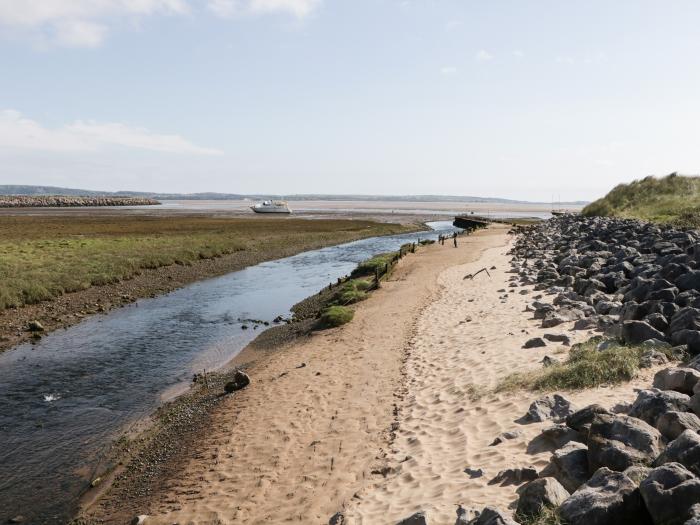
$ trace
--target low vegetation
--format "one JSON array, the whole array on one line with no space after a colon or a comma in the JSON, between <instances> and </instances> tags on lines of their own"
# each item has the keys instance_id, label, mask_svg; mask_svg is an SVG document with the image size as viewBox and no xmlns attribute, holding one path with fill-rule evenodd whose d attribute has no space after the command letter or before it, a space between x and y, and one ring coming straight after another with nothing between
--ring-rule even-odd
<instances>
[{"instance_id":1,"label":"low vegetation","mask_svg":"<svg viewBox=\"0 0 700 525\"><path fill-rule=\"evenodd\" d=\"M371 288L372 284L371 282L364 279L350 279L342 284L337 297L337 301L342 305L347 305L359 302L367 298L368 294L367 291Z\"/></svg>"},{"instance_id":2,"label":"low vegetation","mask_svg":"<svg viewBox=\"0 0 700 525\"><path fill-rule=\"evenodd\" d=\"M323 326L328 327L336 327L341 326L351 321L354 316L354 311L350 308L344 306L337 305L331 306L325 309L322 314L320 320Z\"/></svg>"},{"instance_id":3,"label":"low vegetation","mask_svg":"<svg viewBox=\"0 0 700 525\"><path fill-rule=\"evenodd\" d=\"M351 277L368 276L374 275L377 270L381 273L398 257L398 252L388 252L386 253L379 254L367 260L360 263L353 271Z\"/></svg>"},{"instance_id":4,"label":"low vegetation","mask_svg":"<svg viewBox=\"0 0 700 525\"><path fill-rule=\"evenodd\" d=\"M564 523L560 517L557 509L549 506L543 506L538 514L530 516L526 516L518 515L517 517L519 525L564 525Z\"/></svg>"},{"instance_id":5,"label":"low vegetation","mask_svg":"<svg viewBox=\"0 0 700 525\"><path fill-rule=\"evenodd\" d=\"M586 216L613 216L625 218L637 218L662 223L672 224L677 226L700 227L700 177L694 176L682 176L675 173L661 178L651 176L625 184L618 185L604 197L595 201L584 208L581 213Z\"/></svg>"},{"instance_id":6,"label":"low vegetation","mask_svg":"<svg viewBox=\"0 0 700 525\"><path fill-rule=\"evenodd\" d=\"M263 252L271 258L285 256L305 250L377 235L401 233L415 228L411 226L354 220L317 220L266 218L218 218L191 216L175 216L95 215L87 216L70 214L70 216L12 215L0 216L0 309L24 305L55 298L65 293L131 278L144 270L175 264L190 265L198 261L240 252L242 259Z\"/></svg>"},{"instance_id":7,"label":"low vegetation","mask_svg":"<svg viewBox=\"0 0 700 525\"><path fill-rule=\"evenodd\" d=\"M504 379L497 387L496 391L507 391L521 389L550 391L555 390L575 390L591 388L602 385L615 384L631 380L636 376L639 370L643 352L643 348L636 346L614 346L605 350L596 350L598 339L594 339L589 342L574 346L569 353L568 358L564 361L536 371L511 374Z\"/></svg>"}]
</instances>

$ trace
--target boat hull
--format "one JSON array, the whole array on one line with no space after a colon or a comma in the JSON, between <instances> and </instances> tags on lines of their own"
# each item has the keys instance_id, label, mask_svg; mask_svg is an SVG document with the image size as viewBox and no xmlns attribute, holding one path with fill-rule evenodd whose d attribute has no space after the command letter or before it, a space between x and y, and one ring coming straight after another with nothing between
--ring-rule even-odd
<instances>
[{"instance_id":1,"label":"boat hull","mask_svg":"<svg viewBox=\"0 0 700 525\"><path fill-rule=\"evenodd\" d=\"M291 210L287 208L288 209L282 209L280 208L276 209L272 209L269 207L264 208L262 207L259 208L253 207L250 208L256 213L267 214L291 214Z\"/></svg>"}]
</instances>

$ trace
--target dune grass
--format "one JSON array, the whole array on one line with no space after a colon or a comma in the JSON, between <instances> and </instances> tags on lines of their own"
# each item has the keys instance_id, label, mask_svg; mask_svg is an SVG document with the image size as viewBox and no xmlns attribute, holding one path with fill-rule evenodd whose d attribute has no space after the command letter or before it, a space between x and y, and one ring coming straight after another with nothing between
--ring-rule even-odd
<instances>
[{"instance_id":1,"label":"dune grass","mask_svg":"<svg viewBox=\"0 0 700 525\"><path fill-rule=\"evenodd\" d=\"M618 185L604 197L595 201L584 208L581 213L585 216L614 216L626 218L637 218L657 222L689 227L700 227L700 177L673 174L663 177L648 177L625 184Z\"/></svg>"},{"instance_id":2,"label":"dune grass","mask_svg":"<svg viewBox=\"0 0 700 525\"><path fill-rule=\"evenodd\" d=\"M353 220L316 220L269 218L216 218L197 216L76 215L8 215L0 217L0 309L19 306L54 298L62 294L131 278L144 270L174 264L191 265L200 260L240 252L242 257L262 253L280 257L306 250L372 236L400 233L416 229L412 226Z\"/></svg>"},{"instance_id":3,"label":"dune grass","mask_svg":"<svg viewBox=\"0 0 700 525\"><path fill-rule=\"evenodd\" d=\"M398 252L388 252L386 253L378 254L369 259L358 264L351 274L352 277L365 276L369 276L374 275L376 270L379 270L381 274L388 265L390 266L393 260L398 256Z\"/></svg>"},{"instance_id":4,"label":"dune grass","mask_svg":"<svg viewBox=\"0 0 700 525\"><path fill-rule=\"evenodd\" d=\"M520 389L542 391L567 390L577 390L591 388L602 385L615 384L628 381L636 377L639 370L643 351L642 347L632 346L615 346L606 350L600 351L596 349L597 340L573 346L566 361L542 369L529 372L520 372L509 375L497 386L496 391L510 391Z\"/></svg>"},{"instance_id":5,"label":"dune grass","mask_svg":"<svg viewBox=\"0 0 700 525\"><path fill-rule=\"evenodd\" d=\"M345 282L342 285L337 296L337 302L341 305L347 305L359 302L367 298L371 284L369 281L362 279L350 279Z\"/></svg>"},{"instance_id":6,"label":"dune grass","mask_svg":"<svg viewBox=\"0 0 700 525\"><path fill-rule=\"evenodd\" d=\"M565 525L558 513L558 509L546 505L541 508L539 514L527 516L520 515L516 516L520 525Z\"/></svg>"},{"instance_id":7,"label":"dune grass","mask_svg":"<svg viewBox=\"0 0 700 525\"><path fill-rule=\"evenodd\" d=\"M351 321L354 316L354 311L348 307L337 305L328 307L324 310L321 316L321 323L327 327L339 327Z\"/></svg>"}]
</instances>

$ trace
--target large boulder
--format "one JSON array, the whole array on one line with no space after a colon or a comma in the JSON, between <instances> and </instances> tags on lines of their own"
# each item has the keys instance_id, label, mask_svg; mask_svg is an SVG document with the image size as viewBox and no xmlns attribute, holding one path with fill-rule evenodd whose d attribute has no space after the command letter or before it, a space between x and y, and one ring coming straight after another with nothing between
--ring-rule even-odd
<instances>
[{"instance_id":1,"label":"large boulder","mask_svg":"<svg viewBox=\"0 0 700 525\"><path fill-rule=\"evenodd\" d=\"M622 415L612 415L598 414L593 421L588 436L588 453L589 469L591 473L602 467L617 471L623 471L629 467L637 465L649 465L657 458L661 451L661 436L658 430L641 420L636 418Z\"/></svg>"},{"instance_id":2,"label":"large boulder","mask_svg":"<svg viewBox=\"0 0 700 525\"><path fill-rule=\"evenodd\" d=\"M687 430L691 430L694 432L700 432L700 418L692 412L681 412L671 411L663 414L658 418L656 427L666 439L673 440Z\"/></svg>"},{"instance_id":3,"label":"large boulder","mask_svg":"<svg viewBox=\"0 0 700 525\"><path fill-rule=\"evenodd\" d=\"M539 514L542 508L546 506L551 507L557 507L570 496L569 492L555 479L551 477L544 477L532 481L523 486L519 492L520 494L517 507L516 515L525 517L532 516Z\"/></svg>"},{"instance_id":4,"label":"large boulder","mask_svg":"<svg viewBox=\"0 0 700 525\"><path fill-rule=\"evenodd\" d=\"M700 476L700 435L696 432L692 430L686 430L674 440L669 443L666 449L661 456L657 459L656 464L661 465L667 463L676 462L681 464L697 476Z\"/></svg>"},{"instance_id":5,"label":"large boulder","mask_svg":"<svg viewBox=\"0 0 700 525\"><path fill-rule=\"evenodd\" d=\"M575 410L569 401L558 393L550 396L546 396L535 401L531 404L527 412L522 418L524 422L542 422L547 420L551 420L558 422L563 420Z\"/></svg>"},{"instance_id":6,"label":"large boulder","mask_svg":"<svg viewBox=\"0 0 700 525\"><path fill-rule=\"evenodd\" d=\"M545 314L541 324L542 328L551 328L567 322L575 321L586 316L582 310L574 308L562 308L557 311L551 311Z\"/></svg>"},{"instance_id":7,"label":"large boulder","mask_svg":"<svg viewBox=\"0 0 700 525\"><path fill-rule=\"evenodd\" d=\"M567 426L579 432L586 437L594 418L598 414L610 414L610 412L602 406L598 404L591 404L567 416L566 421Z\"/></svg>"},{"instance_id":8,"label":"large boulder","mask_svg":"<svg viewBox=\"0 0 700 525\"><path fill-rule=\"evenodd\" d=\"M622 338L626 344L640 344L647 340L652 339L665 340L665 335L645 321L640 321L632 320L622 322Z\"/></svg>"},{"instance_id":9,"label":"large boulder","mask_svg":"<svg viewBox=\"0 0 700 525\"><path fill-rule=\"evenodd\" d=\"M649 517L640 497L636 484L622 472L615 472L605 468L601 468L581 487L562 503L559 510L560 515L564 522L570 525L643 525L649 523Z\"/></svg>"},{"instance_id":10,"label":"large boulder","mask_svg":"<svg viewBox=\"0 0 700 525\"><path fill-rule=\"evenodd\" d=\"M555 478L568 492L572 493L588 480L589 476L588 465L588 449L584 444L576 442L571 442L553 452L549 465L543 469L541 475Z\"/></svg>"},{"instance_id":11,"label":"large boulder","mask_svg":"<svg viewBox=\"0 0 700 525\"><path fill-rule=\"evenodd\" d=\"M683 329L672 333L671 341L674 346L685 345L688 347L688 352L694 355L700 354L700 331L698 330Z\"/></svg>"},{"instance_id":12,"label":"large boulder","mask_svg":"<svg viewBox=\"0 0 700 525\"><path fill-rule=\"evenodd\" d=\"M675 281L676 286L683 291L694 289L695 290L700 290L700 270L691 270L691 271L684 273L678 277Z\"/></svg>"},{"instance_id":13,"label":"large boulder","mask_svg":"<svg viewBox=\"0 0 700 525\"><path fill-rule=\"evenodd\" d=\"M691 395L695 386L700 380L700 371L690 368L667 368L656 373L653 383L653 387L663 390L673 390L684 394Z\"/></svg>"},{"instance_id":14,"label":"large boulder","mask_svg":"<svg viewBox=\"0 0 700 525\"><path fill-rule=\"evenodd\" d=\"M658 418L664 413L671 411L677 411L684 412L688 410L690 398L686 395L675 391L666 391L655 389L640 391L629 412L630 416L641 419L653 426L656 426Z\"/></svg>"},{"instance_id":15,"label":"large boulder","mask_svg":"<svg viewBox=\"0 0 700 525\"><path fill-rule=\"evenodd\" d=\"M692 507L700 501L700 480L678 463L670 463L653 469L649 475L640 485L639 490L655 525L682 525L689 519L693 517Z\"/></svg>"}]
</instances>

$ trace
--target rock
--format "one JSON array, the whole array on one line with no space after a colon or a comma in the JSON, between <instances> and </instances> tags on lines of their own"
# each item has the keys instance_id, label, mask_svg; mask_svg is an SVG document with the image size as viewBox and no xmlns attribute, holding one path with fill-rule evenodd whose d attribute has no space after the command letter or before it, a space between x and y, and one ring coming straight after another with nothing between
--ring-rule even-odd
<instances>
[{"instance_id":1,"label":"rock","mask_svg":"<svg viewBox=\"0 0 700 525\"><path fill-rule=\"evenodd\" d=\"M689 330L685 329L676 332L672 332L672 336L671 341L674 346L681 345L687 345L689 353L695 355L700 354L700 330Z\"/></svg>"},{"instance_id":2,"label":"rock","mask_svg":"<svg viewBox=\"0 0 700 525\"><path fill-rule=\"evenodd\" d=\"M686 394L691 395L695 386L700 380L700 371L690 368L667 368L656 373L653 382L653 387L663 390L672 390Z\"/></svg>"},{"instance_id":3,"label":"rock","mask_svg":"<svg viewBox=\"0 0 700 525\"><path fill-rule=\"evenodd\" d=\"M650 368L654 366L663 365L668 363L668 359L665 354L653 348L646 347L642 350L642 354L640 358L640 368Z\"/></svg>"},{"instance_id":4,"label":"rock","mask_svg":"<svg viewBox=\"0 0 700 525\"><path fill-rule=\"evenodd\" d=\"M519 430L514 430L512 431L504 432L498 435L489 446L495 446L500 444L507 440L511 440L519 437L523 433Z\"/></svg>"},{"instance_id":5,"label":"rock","mask_svg":"<svg viewBox=\"0 0 700 525\"><path fill-rule=\"evenodd\" d=\"M133 518L130 523L132 525L144 525L146 522L149 516L147 515L138 515Z\"/></svg>"},{"instance_id":6,"label":"rock","mask_svg":"<svg viewBox=\"0 0 700 525\"><path fill-rule=\"evenodd\" d=\"M459 504L456 511L457 518L454 525L470 525L474 519L478 519L479 513L474 510L470 509L465 509Z\"/></svg>"},{"instance_id":7,"label":"rock","mask_svg":"<svg viewBox=\"0 0 700 525\"><path fill-rule=\"evenodd\" d=\"M697 415L700 416L700 391L697 391L697 387L696 389L696 393L691 397L689 401L689 405L688 405L690 410Z\"/></svg>"},{"instance_id":8,"label":"rock","mask_svg":"<svg viewBox=\"0 0 700 525\"><path fill-rule=\"evenodd\" d=\"M656 389L640 391L628 414L633 417L639 418L653 426L656 426L658 417L665 412L674 411L684 412L688 410L690 398L686 395L673 391L664 391Z\"/></svg>"},{"instance_id":9,"label":"rock","mask_svg":"<svg viewBox=\"0 0 700 525\"><path fill-rule=\"evenodd\" d=\"M536 338L532 338L525 342L522 348L527 349L533 348L544 347L546 346L546 343L542 338L538 337L534 337Z\"/></svg>"},{"instance_id":10,"label":"rock","mask_svg":"<svg viewBox=\"0 0 700 525\"><path fill-rule=\"evenodd\" d=\"M240 390L244 388L250 384L250 379L248 375L244 372L240 370L236 370L231 381L227 382L224 388L226 393L232 393L236 391Z\"/></svg>"},{"instance_id":11,"label":"rock","mask_svg":"<svg viewBox=\"0 0 700 525\"><path fill-rule=\"evenodd\" d=\"M537 479L538 475L536 470L532 467L525 467L523 468L511 468L500 471L496 476L487 483L491 485L499 484L503 486L506 485L518 484L527 481Z\"/></svg>"},{"instance_id":12,"label":"rock","mask_svg":"<svg viewBox=\"0 0 700 525\"><path fill-rule=\"evenodd\" d=\"M578 489L581 485L587 481L589 477L588 466L588 449L584 444L576 442L570 442L553 453L549 465L543 469L541 475L553 477L558 480L565 489L571 493Z\"/></svg>"},{"instance_id":13,"label":"rock","mask_svg":"<svg viewBox=\"0 0 700 525\"><path fill-rule=\"evenodd\" d=\"M13 517L9 518L8 523L12 524L16 524L25 523L26 521L26 517L22 515L18 515Z\"/></svg>"},{"instance_id":14,"label":"rock","mask_svg":"<svg viewBox=\"0 0 700 525\"><path fill-rule=\"evenodd\" d=\"M678 463L670 463L653 469L645 480L641 482L639 490L655 525L681 525L692 517L693 512L691 508L700 501L700 480Z\"/></svg>"},{"instance_id":15,"label":"rock","mask_svg":"<svg viewBox=\"0 0 700 525\"><path fill-rule=\"evenodd\" d=\"M596 414L590 428L588 438L588 451L589 471L593 472L602 467L621 472L629 467L637 465L650 465L661 452L661 436L658 430L640 419L622 415L616 415Z\"/></svg>"},{"instance_id":16,"label":"rock","mask_svg":"<svg viewBox=\"0 0 700 525\"><path fill-rule=\"evenodd\" d=\"M571 442L585 443L586 438L576 431L562 424L556 424L546 428L541 432L540 437L550 442L554 447L552 448L560 448Z\"/></svg>"},{"instance_id":17,"label":"rock","mask_svg":"<svg viewBox=\"0 0 700 525\"><path fill-rule=\"evenodd\" d=\"M556 422L563 420L569 415L574 412L574 409L569 401L559 394L555 394L550 396L546 396L537 400L531 404L527 412L522 418L524 422L541 422L550 419Z\"/></svg>"},{"instance_id":18,"label":"rock","mask_svg":"<svg viewBox=\"0 0 700 525\"><path fill-rule=\"evenodd\" d=\"M564 334L543 334L543 338L548 341L561 343L566 346L570 346L570 337Z\"/></svg>"},{"instance_id":19,"label":"rock","mask_svg":"<svg viewBox=\"0 0 700 525\"><path fill-rule=\"evenodd\" d=\"M581 433L585 436L587 435L595 415L600 414L611 414L609 411L599 404L592 404L569 415L566 419L566 425L571 428Z\"/></svg>"},{"instance_id":20,"label":"rock","mask_svg":"<svg viewBox=\"0 0 700 525\"><path fill-rule=\"evenodd\" d=\"M412 515L400 521L395 525L427 525L427 521L424 512L417 512Z\"/></svg>"},{"instance_id":21,"label":"rock","mask_svg":"<svg viewBox=\"0 0 700 525\"><path fill-rule=\"evenodd\" d=\"M546 354L540 362L544 365L542 366L546 368L559 364L560 364L560 360L557 359L553 357L547 355Z\"/></svg>"},{"instance_id":22,"label":"rock","mask_svg":"<svg viewBox=\"0 0 700 525\"><path fill-rule=\"evenodd\" d=\"M533 516L540 513L543 506L553 507L557 507L570 496L569 492L555 479L551 477L547 477L534 480L526 484L520 491L516 514L518 516Z\"/></svg>"},{"instance_id":23,"label":"rock","mask_svg":"<svg viewBox=\"0 0 700 525\"><path fill-rule=\"evenodd\" d=\"M640 344L649 339L654 339L665 340L665 335L661 332L653 327L648 323L644 321L624 321L622 324L622 338L626 344Z\"/></svg>"},{"instance_id":24,"label":"rock","mask_svg":"<svg viewBox=\"0 0 700 525\"><path fill-rule=\"evenodd\" d=\"M679 276L675 281L676 286L682 291L690 290L692 289L696 290L700 290L700 270L692 270Z\"/></svg>"},{"instance_id":25,"label":"rock","mask_svg":"<svg viewBox=\"0 0 700 525\"><path fill-rule=\"evenodd\" d=\"M340 512L336 512L329 520L328 525L344 525L346 521L344 515Z\"/></svg>"},{"instance_id":26,"label":"rock","mask_svg":"<svg viewBox=\"0 0 700 525\"><path fill-rule=\"evenodd\" d=\"M656 427L664 437L670 440L674 440L686 430L691 430L695 432L700 432L700 418L691 412L681 412L671 411L662 414L658 417Z\"/></svg>"},{"instance_id":27,"label":"rock","mask_svg":"<svg viewBox=\"0 0 700 525\"><path fill-rule=\"evenodd\" d=\"M653 468L642 466L633 466L624 470L623 473L634 482L637 486L648 476L652 469Z\"/></svg>"},{"instance_id":28,"label":"rock","mask_svg":"<svg viewBox=\"0 0 700 525\"><path fill-rule=\"evenodd\" d=\"M661 465L673 462L679 463L692 472L697 476L700 476L700 434L691 430L687 430L682 433L674 440L669 443L665 451L656 461L656 465Z\"/></svg>"},{"instance_id":29,"label":"rock","mask_svg":"<svg viewBox=\"0 0 700 525\"><path fill-rule=\"evenodd\" d=\"M487 506L482 511L478 517L469 524L471 525L519 525L510 517L496 508Z\"/></svg>"},{"instance_id":30,"label":"rock","mask_svg":"<svg viewBox=\"0 0 700 525\"><path fill-rule=\"evenodd\" d=\"M481 478L484 474L484 473L483 469L479 468L480 469L475 469L468 467L464 469L464 471L471 479Z\"/></svg>"},{"instance_id":31,"label":"rock","mask_svg":"<svg viewBox=\"0 0 700 525\"><path fill-rule=\"evenodd\" d=\"M36 320L32 320L34 321L30 321L27 325L27 330L31 332L41 332L45 331L45 329L42 324L38 321Z\"/></svg>"},{"instance_id":32,"label":"rock","mask_svg":"<svg viewBox=\"0 0 700 525\"><path fill-rule=\"evenodd\" d=\"M648 523L649 519L636 486L633 481L622 472L614 472L604 467L595 472L591 479L564 501L559 509L560 517L569 525L640 525Z\"/></svg>"}]
</instances>

